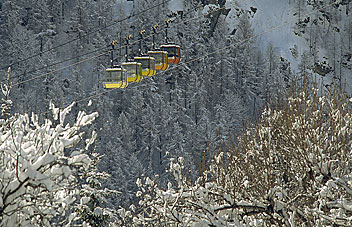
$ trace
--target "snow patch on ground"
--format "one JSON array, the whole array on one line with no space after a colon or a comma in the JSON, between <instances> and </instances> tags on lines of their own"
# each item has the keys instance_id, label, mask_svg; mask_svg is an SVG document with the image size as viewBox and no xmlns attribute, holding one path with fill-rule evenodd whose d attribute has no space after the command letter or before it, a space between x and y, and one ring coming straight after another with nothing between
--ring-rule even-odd
<instances>
[{"instance_id":1,"label":"snow patch on ground","mask_svg":"<svg viewBox=\"0 0 352 227\"><path fill-rule=\"evenodd\" d=\"M279 55L289 60L291 64L292 69L297 70L299 59L293 58L290 49L296 44L300 55L307 46L306 41L302 38L295 35L292 31L292 29L296 21L293 15L294 11L294 5L286 0L249 0L245 1L236 1L241 8L251 11L250 6L258 9L251 20L254 31L257 36L257 46L263 51L265 51L270 42L272 44ZM230 10L229 20L230 30L232 30L236 24L235 10ZM235 0L231 0L227 2L227 6L230 7L235 4Z\"/></svg>"},{"instance_id":2,"label":"snow patch on ground","mask_svg":"<svg viewBox=\"0 0 352 227\"><path fill-rule=\"evenodd\" d=\"M127 16L131 14L132 13L134 1L118 0L117 0L117 4L115 4L115 6L119 6L122 12L124 12L125 16Z\"/></svg>"},{"instance_id":3,"label":"snow patch on ground","mask_svg":"<svg viewBox=\"0 0 352 227\"><path fill-rule=\"evenodd\" d=\"M172 12L183 11L184 9L184 0L172 0L168 3L168 7Z\"/></svg>"}]
</instances>

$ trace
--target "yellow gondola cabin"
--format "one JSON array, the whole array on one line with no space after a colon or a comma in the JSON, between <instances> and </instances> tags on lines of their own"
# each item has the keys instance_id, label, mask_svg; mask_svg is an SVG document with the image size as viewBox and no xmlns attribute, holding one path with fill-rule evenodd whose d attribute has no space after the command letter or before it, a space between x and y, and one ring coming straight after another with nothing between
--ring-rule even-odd
<instances>
[{"instance_id":1,"label":"yellow gondola cabin","mask_svg":"<svg viewBox=\"0 0 352 227\"><path fill-rule=\"evenodd\" d=\"M139 57L134 57L134 61L140 63L141 63L142 71L142 75L146 77L150 77L154 75L155 75L155 59L153 57L147 56L137 56Z\"/></svg>"},{"instance_id":2,"label":"yellow gondola cabin","mask_svg":"<svg viewBox=\"0 0 352 227\"><path fill-rule=\"evenodd\" d=\"M121 66L124 69L126 69L128 83L138 82L142 81L143 77L142 72L142 64L137 62L124 62L126 63L122 63Z\"/></svg>"},{"instance_id":3,"label":"yellow gondola cabin","mask_svg":"<svg viewBox=\"0 0 352 227\"><path fill-rule=\"evenodd\" d=\"M110 89L119 88L125 88L128 86L127 71L127 70L120 67L108 68L107 67L105 77L105 81L103 82L104 88Z\"/></svg>"},{"instance_id":4,"label":"yellow gondola cabin","mask_svg":"<svg viewBox=\"0 0 352 227\"><path fill-rule=\"evenodd\" d=\"M167 70L169 65L168 64L168 52L159 50L155 50L151 51L148 51L147 54L155 59L155 70L163 70L161 71Z\"/></svg>"}]
</instances>

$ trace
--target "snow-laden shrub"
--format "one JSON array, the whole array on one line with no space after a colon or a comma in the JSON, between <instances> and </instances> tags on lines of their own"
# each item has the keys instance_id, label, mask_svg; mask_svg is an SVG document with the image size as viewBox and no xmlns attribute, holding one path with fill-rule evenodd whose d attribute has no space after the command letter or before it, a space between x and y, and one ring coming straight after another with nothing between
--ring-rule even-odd
<instances>
[{"instance_id":1,"label":"snow-laden shrub","mask_svg":"<svg viewBox=\"0 0 352 227\"><path fill-rule=\"evenodd\" d=\"M220 150L204 175L194 183L188 182L185 176L181 157L178 162L173 161L170 168L175 178L175 184L169 183L167 189L162 189L152 179L138 180L137 184L140 188L136 195L140 198L138 206L132 205L127 209L119 209L122 225L129 226L282 226L315 226L352 225L352 174L351 170L352 114L352 103L344 92L336 88L323 93L315 84L311 85L305 80L301 83L292 84L286 96L282 96L277 104L268 106L259 118L255 126L244 131L236 143L230 141L228 150Z\"/></svg>"},{"instance_id":2,"label":"snow-laden shrub","mask_svg":"<svg viewBox=\"0 0 352 227\"><path fill-rule=\"evenodd\" d=\"M53 113L54 121L46 119L41 123L38 115L17 114L5 120L0 120L0 226L51 226L50 220L58 224L69 223L66 217L67 211L74 202L79 191L75 189L77 178L74 173L80 167L88 168L91 161L89 157L85 152L86 149L73 149L72 147L80 141L84 133L81 127L91 124L98 115L98 113L87 114L80 111L73 125L65 124L65 118L72 108L73 104L62 110L55 108L53 104L49 107ZM72 152L68 155L64 152L66 148L71 148ZM91 139L86 142L90 143Z\"/></svg>"},{"instance_id":3,"label":"snow-laden shrub","mask_svg":"<svg viewBox=\"0 0 352 227\"><path fill-rule=\"evenodd\" d=\"M266 108L259 118L258 123L255 127L246 131L239 139L238 143L228 152L222 151L216 159L217 163L211 166L210 171L216 184L224 186L226 192L231 192L232 198L236 201L245 200L251 203L259 203L266 209L246 209L238 213L240 219L250 221L259 220L268 225L272 224L289 226L302 225L312 226L339 225L351 225L351 207L352 201L351 180L352 108L352 104L346 93L336 87L323 93L315 83L309 84L307 80L293 84L286 96L282 96L279 102Z\"/></svg>"},{"instance_id":4,"label":"snow-laden shrub","mask_svg":"<svg viewBox=\"0 0 352 227\"><path fill-rule=\"evenodd\" d=\"M185 176L184 160L181 157L177 160L171 160L170 166L170 170L174 177L175 183L168 182L167 189L162 189L158 186L157 181L149 178L136 180L137 185L140 189L136 194L139 199L138 205L131 205L128 209L122 208L118 211L121 218L120 226L220 226L244 226L237 218L235 213L231 212L232 208L231 203L233 200L230 194L226 194L223 187L212 182L203 183L203 179L199 178L196 183L192 184ZM238 206L249 206L251 205L241 201Z\"/></svg>"},{"instance_id":5,"label":"snow-laden shrub","mask_svg":"<svg viewBox=\"0 0 352 227\"><path fill-rule=\"evenodd\" d=\"M110 196L117 196L117 191L102 188L101 181L105 180L110 177L107 173L98 171L97 165L102 157L89 149L96 139L97 134L94 130L90 135L85 135L83 126L90 125L98 115L97 111L91 114L80 111L72 126L64 121L75 103L62 110L49 103L53 121L46 118L39 120L40 116L32 113L31 117L27 114L11 116L12 103L9 96L12 87L10 80L10 69L9 67L6 85L1 83L1 91L3 95L1 107L0 132L0 226L87 226L115 226L116 218L115 211L105 207L107 203L106 198ZM79 142L85 137L85 143ZM92 105L90 100L88 106Z\"/></svg>"}]
</instances>

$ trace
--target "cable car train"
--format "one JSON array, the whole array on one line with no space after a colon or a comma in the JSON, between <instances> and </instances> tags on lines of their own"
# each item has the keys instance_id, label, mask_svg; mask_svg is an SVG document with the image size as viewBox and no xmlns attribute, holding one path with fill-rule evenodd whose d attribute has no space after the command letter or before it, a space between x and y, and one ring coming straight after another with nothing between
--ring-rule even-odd
<instances>
[{"instance_id":1,"label":"cable car train","mask_svg":"<svg viewBox=\"0 0 352 227\"><path fill-rule=\"evenodd\" d=\"M128 59L128 41L132 36L126 36L126 61L119 65L113 65L114 60L113 57L114 46L117 42L116 40L112 42L111 59L111 66L105 70L105 79L103 82L104 88L110 89L121 88L126 88L129 83L140 82L143 80L143 77L151 77L155 75L156 71L164 71L168 69L170 64L178 64L181 59L180 46L174 44L168 43L161 45L159 49L155 49L154 36L156 33L157 24L152 28L154 29L153 38L153 50L147 52L147 54L142 54L141 52L144 30L140 31L140 53L131 60ZM166 25L167 23L166 32L166 41L167 39L167 33L168 23L170 23L170 19L166 21Z\"/></svg>"}]
</instances>

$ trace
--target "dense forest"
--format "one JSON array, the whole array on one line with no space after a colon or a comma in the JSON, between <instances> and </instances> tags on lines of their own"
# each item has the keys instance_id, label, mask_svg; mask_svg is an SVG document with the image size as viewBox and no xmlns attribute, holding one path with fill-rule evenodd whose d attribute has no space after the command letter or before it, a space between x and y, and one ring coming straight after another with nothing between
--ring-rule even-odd
<instances>
[{"instance_id":1,"label":"dense forest","mask_svg":"<svg viewBox=\"0 0 352 227\"><path fill-rule=\"evenodd\" d=\"M104 202L108 215L102 215L101 225L91 222L79 205L70 222L63 217L71 217L67 212L62 217L50 216L48 222L27 218L24 223L43 225L50 223L73 224L89 223L93 226L109 225L113 222L117 225L151 225L160 221L157 225L214 226L264 225L270 223L267 218L273 215L271 224L278 225L282 224L294 226L295 216L299 219L296 223L327 224L319 219L309 221L303 207L298 207L293 210L278 209L282 219L265 210L278 208L268 208L264 201L263 192L245 194L240 190L233 190L241 196L231 207L255 213L254 218L234 217L216 212L222 204L214 204L206 219L201 216L194 219L187 212L197 209L186 207L173 213L172 203L165 198L165 213L170 212L170 216L146 209L146 214L133 207L139 203L146 206L149 197L140 197L141 179L145 179L146 186L157 185L172 197L179 197L188 207L187 197L175 189L170 193L171 185L199 193L191 184L206 185L205 174L225 183L232 172L228 172L213 163L233 164L236 158L218 155L229 150L229 142L249 128L256 128L257 124L279 124L271 114L269 105L282 107L289 98L284 95L295 87L294 99L301 100L301 88L318 105L324 105L315 99L315 89L321 89L321 96L342 88L347 96L351 91L351 58L352 20L349 0L285 0L291 8L289 22L282 21L282 26L291 26L292 34L301 40L288 48L292 58L281 55L273 41L264 46L258 45L259 33L251 26L259 9L255 7L256 1L244 4L241 0L135 0L131 1L121 0L0 0L0 71L3 87L2 92L5 96L2 107L3 119L9 122L10 116L25 116L35 113L33 127L44 123L41 130L45 130L49 120L68 131L72 126L72 136L84 127L85 135L91 135L95 143L87 141L86 151L93 163L89 171L101 173L99 183L85 187L93 176L86 176L81 168L76 171L76 183L82 192L94 197L94 189ZM152 27L156 24L160 25L154 41L157 46L165 43L165 21L171 17L171 22L167 30L168 40L181 46L182 62L139 82L130 84L126 89L107 90L103 88L105 69L110 66L111 41L118 41L114 51L116 62L121 63L127 58L152 49ZM258 140L266 135L246 133L259 141L241 137L231 156L238 152L238 160L249 161L239 154L252 149L244 145L267 143ZM71 145L84 147L83 142L67 139L57 127L52 126L64 147L58 160L76 150ZM253 179L243 179L236 174L230 184L255 184ZM269 190L276 182L268 180L264 188L277 197L279 189ZM289 162L290 155L274 151L272 157L277 156ZM150 189L142 192L146 195L156 198L159 192ZM342 206L347 209L345 216L350 217L350 202L341 202ZM13 223L1 215L0 220L3 226ZM12 128L1 122L4 136ZM7 190L3 184L0 188L3 202ZM230 197L230 186L226 184L224 198ZM259 198L255 202L235 203L249 198ZM305 78L302 87L293 85L301 78ZM131 35L127 53L125 37ZM155 208L163 205L162 201L155 199ZM143 28L146 32L141 41L139 33ZM84 158L70 161L85 164ZM346 190L352 190L350 185L341 183ZM294 179L296 174L288 171L288 177ZM57 183L63 187L70 183L61 181ZM314 93L304 90L306 86L311 87ZM89 120L85 118L84 112L90 112ZM206 190L219 189L210 185ZM268 217L259 216L262 210ZM215 201L217 195L207 197ZM200 205L202 212L206 209L204 204ZM256 168L261 173L269 170ZM18 125L29 123L24 119ZM64 170L60 170L63 177L67 175ZM340 198L350 199L350 194ZM274 28L264 32L276 32ZM239 183L240 179L251 183ZM303 113L291 111L298 116ZM237 166L233 171L240 171Z\"/></svg>"}]
</instances>

